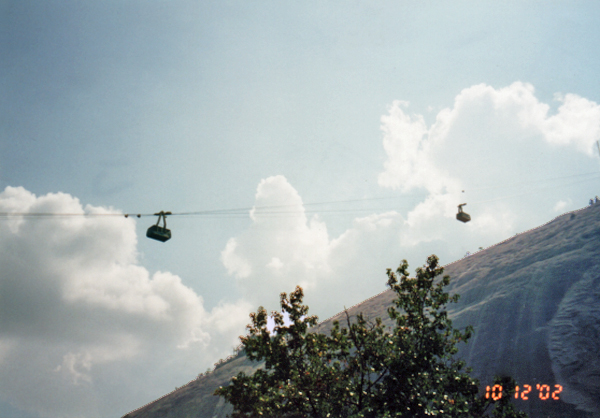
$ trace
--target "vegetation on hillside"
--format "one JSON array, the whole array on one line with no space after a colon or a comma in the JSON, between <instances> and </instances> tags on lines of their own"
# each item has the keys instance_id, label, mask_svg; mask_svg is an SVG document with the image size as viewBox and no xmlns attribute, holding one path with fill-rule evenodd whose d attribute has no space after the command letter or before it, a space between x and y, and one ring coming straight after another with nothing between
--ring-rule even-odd
<instances>
[{"instance_id":1,"label":"vegetation on hillside","mask_svg":"<svg viewBox=\"0 0 600 418\"><path fill-rule=\"evenodd\" d=\"M509 400L514 384L510 378L497 380L505 388L504 396L496 400L479 395L479 382L471 377L463 361L455 358L458 344L468 341L473 331L470 327L462 331L453 328L445 306L458 301L458 295L450 296L444 289L449 283L449 276L439 277L444 271L433 254L424 266L416 270L416 278L409 277L407 261L403 261L395 273L389 268L387 285L396 293L394 305L387 310L394 327L386 327L380 317L372 320L360 314L352 318L346 313L345 327L336 320L329 336L309 331L317 322L317 316L308 316L308 306L302 304L303 292L299 286L290 294L281 293L281 312L271 313L275 326L271 333L267 327L268 314L262 306L252 315L248 335L241 337L243 349L250 360L264 362L264 367L249 375L241 373L234 377L228 386L217 389L215 394L223 397L233 405L232 418L253 417L309 417L313 418L386 417L479 417L490 413L495 417L525 417L525 413L517 412Z\"/></svg>"}]
</instances>

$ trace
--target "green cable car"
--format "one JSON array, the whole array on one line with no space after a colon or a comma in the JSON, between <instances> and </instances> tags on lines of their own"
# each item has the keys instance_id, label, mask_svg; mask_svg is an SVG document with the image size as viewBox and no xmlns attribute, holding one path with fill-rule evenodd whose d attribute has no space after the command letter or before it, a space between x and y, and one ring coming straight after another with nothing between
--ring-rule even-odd
<instances>
[{"instance_id":1,"label":"green cable car","mask_svg":"<svg viewBox=\"0 0 600 418\"><path fill-rule=\"evenodd\" d=\"M166 228L166 215L171 215L171 212L167 212L161 211L161 212L153 214L159 216L157 223L148 228L146 235L149 238L164 242L170 239L172 235L170 230ZM163 226L158 226L162 217L163 222Z\"/></svg>"},{"instance_id":2,"label":"green cable car","mask_svg":"<svg viewBox=\"0 0 600 418\"><path fill-rule=\"evenodd\" d=\"M456 216L456 219L465 223L470 221L471 219L470 215L465 212L463 212L462 206L464 206L467 204L466 203L458 205L458 212Z\"/></svg>"}]
</instances>

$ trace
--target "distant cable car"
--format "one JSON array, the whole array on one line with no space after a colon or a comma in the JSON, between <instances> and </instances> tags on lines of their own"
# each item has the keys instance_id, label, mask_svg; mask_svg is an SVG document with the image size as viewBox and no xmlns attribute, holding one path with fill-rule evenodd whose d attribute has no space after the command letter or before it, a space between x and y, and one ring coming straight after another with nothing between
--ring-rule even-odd
<instances>
[{"instance_id":1,"label":"distant cable car","mask_svg":"<svg viewBox=\"0 0 600 418\"><path fill-rule=\"evenodd\" d=\"M171 215L171 212L167 212L161 211L161 212L153 214L159 216L157 223L148 228L146 236L149 238L164 242L171 238L171 231L166 228L166 215ZM158 226L162 217L163 222L163 226Z\"/></svg>"},{"instance_id":2,"label":"distant cable car","mask_svg":"<svg viewBox=\"0 0 600 418\"><path fill-rule=\"evenodd\" d=\"M466 203L458 205L458 212L456 216L456 219L465 223L470 221L471 219L470 215L465 212L463 212L462 207L466 205Z\"/></svg>"}]
</instances>

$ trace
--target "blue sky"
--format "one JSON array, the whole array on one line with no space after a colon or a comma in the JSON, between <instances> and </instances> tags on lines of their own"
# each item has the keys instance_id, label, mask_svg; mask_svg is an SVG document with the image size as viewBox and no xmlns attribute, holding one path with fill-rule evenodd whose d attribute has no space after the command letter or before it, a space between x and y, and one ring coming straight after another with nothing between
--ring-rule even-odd
<instances>
[{"instance_id":1,"label":"blue sky","mask_svg":"<svg viewBox=\"0 0 600 418\"><path fill-rule=\"evenodd\" d=\"M0 416L119 416L181 385L230 353L248 320L247 314L261 305L275 309L279 293L303 284L310 310L324 319L385 289L385 270L406 258L414 269L435 252L444 264L585 205L589 198L599 194L600 160L595 144L600 138L600 88L597 73L600 6L592 2L451 2L373 1L369 2L29 1L0 1L0 194L0 213L42 212L92 214L217 211L216 215L172 216L167 219L174 239L164 244L145 239L145 230L156 220L107 216L40 219L14 216L0 218L0 322L0 406ZM457 204L466 202L474 221L463 225L454 219Z\"/></svg>"}]
</instances>

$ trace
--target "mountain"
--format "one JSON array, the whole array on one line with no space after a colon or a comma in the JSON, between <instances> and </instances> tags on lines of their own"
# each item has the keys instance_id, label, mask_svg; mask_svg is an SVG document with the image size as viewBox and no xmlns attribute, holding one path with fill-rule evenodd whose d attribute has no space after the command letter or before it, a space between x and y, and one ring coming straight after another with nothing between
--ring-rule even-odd
<instances>
[{"instance_id":1,"label":"mountain","mask_svg":"<svg viewBox=\"0 0 600 418\"><path fill-rule=\"evenodd\" d=\"M451 276L450 291L461 295L459 302L448 307L455 328L473 325L475 332L469 343L461 348L459 354L473 370L473 376L480 380L482 393L492 383L494 375L510 375L516 379L520 390L516 406L534 418L600 418L600 203L558 217L539 227L517 235L446 266L445 273ZM232 410L221 399L212 395L215 389L240 371L252 372L257 366L239 354L219 363L213 372L199 378L153 402L126 415L127 418L224 417ZM387 318L386 310L393 300L393 292L385 291L349 309L350 315L362 312L371 317ZM316 332L328 332L334 320L338 319L343 323L343 312L317 325ZM491 387L489 392L497 394L499 390Z\"/></svg>"}]
</instances>

